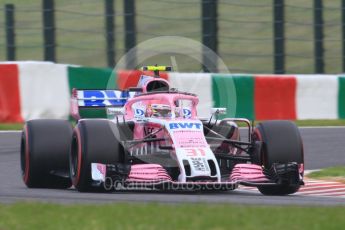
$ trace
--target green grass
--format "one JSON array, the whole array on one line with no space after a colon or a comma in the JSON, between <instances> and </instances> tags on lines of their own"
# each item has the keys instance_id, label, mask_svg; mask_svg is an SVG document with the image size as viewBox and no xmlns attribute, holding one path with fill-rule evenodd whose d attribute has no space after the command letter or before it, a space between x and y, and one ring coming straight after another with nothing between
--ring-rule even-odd
<instances>
[{"instance_id":1,"label":"green grass","mask_svg":"<svg viewBox=\"0 0 345 230\"><path fill-rule=\"evenodd\" d=\"M340 119L336 120L297 120L293 122L295 122L297 126L301 127L312 126L345 126L345 120L343 119Z\"/></svg>"},{"instance_id":2,"label":"green grass","mask_svg":"<svg viewBox=\"0 0 345 230\"><path fill-rule=\"evenodd\" d=\"M334 127L345 126L345 120L343 119L339 119L337 120L291 120L299 127L315 127L313 126L321 127L330 126ZM244 123L239 123L237 124L241 127L245 127L248 126ZM254 125L256 125L261 122L265 122L263 121L255 121Z\"/></svg>"},{"instance_id":3,"label":"green grass","mask_svg":"<svg viewBox=\"0 0 345 230\"><path fill-rule=\"evenodd\" d=\"M308 175L309 178L321 179L324 178L334 178L339 179L345 181L345 167L343 166L334 166L336 167L331 167L323 169L322 170L313 172L309 174Z\"/></svg>"},{"instance_id":4,"label":"green grass","mask_svg":"<svg viewBox=\"0 0 345 230\"><path fill-rule=\"evenodd\" d=\"M23 128L23 124L21 123L0 123L0 130L21 130Z\"/></svg>"},{"instance_id":5,"label":"green grass","mask_svg":"<svg viewBox=\"0 0 345 230\"><path fill-rule=\"evenodd\" d=\"M334 120L293 120L293 121L297 126L302 127L311 127L318 126L316 127L334 126L334 127L341 126L345 126L345 120L343 119L338 119ZM263 121L255 121L255 124L257 124L260 122L265 122Z\"/></svg>"},{"instance_id":6,"label":"green grass","mask_svg":"<svg viewBox=\"0 0 345 230\"><path fill-rule=\"evenodd\" d=\"M233 73L243 72L264 73L273 73L273 45L272 0L262 0L255 2L251 0L220 0L218 11L219 22L218 27L219 55ZM106 51L104 31L104 1L96 1L90 0L80 1L60 0L55 2L56 8L57 61L63 63L78 64L88 66L106 66ZM201 11L200 0L141 0L136 2L137 16L137 43L159 36L167 35L184 36L200 42L202 40L201 33ZM313 1L307 0L289 0L286 4L285 12L286 20L286 68L288 73L314 73L313 18ZM2 9L5 3L14 3L17 10L15 14L16 24L17 60L43 60L43 51L41 0L0 0L0 43L0 47L4 47L5 43L4 24L4 14ZM324 9L325 61L325 67L326 73L342 73L341 56L341 15L340 0L326 0L323 5L328 9ZM117 61L124 53L123 1L115 1L115 36ZM199 72L201 65L192 58L182 55L175 55L179 71ZM170 64L172 54L151 57L137 64ZM6 49L2 48L0 54L0 60L6 60Z\"/></svg>"},{"instance_id":7,"label":"green grass","mask_svg":"<svg viewBox=\"0 0 345 230\"><path fill-rule=\"evenodd\" d=\"M302 127L308 127L321 126L319 127L332 126L337 127L341 126L345 126L345 120L343 119L339 119L337 120L295 120L291 121L294 122L297 126ZM240 128L241 127L245 127L247 125L243 123L239 123ZM265 122L263 121L255 121L255 124L253 125L256 125L261 122Z\"/></svg>"},{"instance_id":8,"label":"green grass","mask_svg":"<svg viewBox=\"0 0 345 230\"><path fill-rule=\"evenodd\" d=\"M0 204L0 229L5 230L26 229L30 230L43 229L61 229L65 230L74 229L92 230L103 229L170 229L174 230L183 229L230 229L253 230L260 229L271 230L282 229L297 230L301 229L306 230L311 229L315 230L332 229L337 230L342 229L345 224L344 211L344 207L309 207L287 206L283 207L275 206L224 205L196 204L173 205L155 204L125 204L121 203L102 205L67 205L32 203L19 203L8 205Z\"/></svg>"}]
</instances>

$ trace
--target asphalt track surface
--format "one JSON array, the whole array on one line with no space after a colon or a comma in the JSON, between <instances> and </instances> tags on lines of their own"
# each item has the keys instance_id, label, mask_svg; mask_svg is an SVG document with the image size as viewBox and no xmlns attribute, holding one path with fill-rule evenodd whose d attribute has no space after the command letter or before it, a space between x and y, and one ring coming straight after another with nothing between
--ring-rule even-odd
<instances>
[{"instance_id":1,"label":"asphalt track surface","mask_svg":"<svg viewBox=\"0 0 345 230\"><path fill-rule=\"evenodd\" d=\"M223 203L246 204L287 205L345 205L345 198L306 196L295 195L285 196L264 196L260 194L242 190L238 190L223 192L183 192L174 193L162 192L149 192L128 191L109 193L80 193L73 189L64 190L48 189L27 189L21 179L19 150L20 146L20 132L0 132L0 203L9 203L19 201L35 201L65 203L101 203L124 202L149 202L172 203ZM345 127L339 127L335 128L301 128L301 132L304 143L305 155L305 163L306 169L317 169L332 166L341 165L345 165Z\"/></svg>"}]
</instances>

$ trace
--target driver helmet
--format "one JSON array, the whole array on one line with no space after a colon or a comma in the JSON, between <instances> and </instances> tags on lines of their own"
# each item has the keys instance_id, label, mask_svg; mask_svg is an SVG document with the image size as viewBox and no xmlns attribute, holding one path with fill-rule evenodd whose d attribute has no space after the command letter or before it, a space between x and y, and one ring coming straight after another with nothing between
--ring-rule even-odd
<instances>
[{"instance_id":1,"label":"driver helmet","mask_svg":"<svg viewBox=\"0 0 345 230\"><path fill-rule=\"evenodd\" d=\"M151 112L153 117L160 117L167 118L171 118L171 106L164 104L151 104Z\"/></svg>"}]
</instances>

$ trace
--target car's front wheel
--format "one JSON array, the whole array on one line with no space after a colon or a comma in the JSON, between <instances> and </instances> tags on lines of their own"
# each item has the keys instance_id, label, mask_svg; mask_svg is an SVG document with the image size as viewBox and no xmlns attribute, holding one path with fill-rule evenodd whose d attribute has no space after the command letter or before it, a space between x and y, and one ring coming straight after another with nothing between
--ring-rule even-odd
<instances>
[{"instance_id":1,"label":"car's front wheel","mask_svg":"<svg viewBox=\"0 0 345 230\"><path fill-rule=\"evenodd\" d=\"M108 120L98 119L86 119L84 120L80 120L74 130L72 140L72 144L70 154L70 175L74 186L79 192L96 191L105 191L111 188L105 187L107 186L95 187L92 185L91 170L91 163L112 164L120 163L124 162L125 155L124 154L124 150L120 142L118 130L118 126L114 123Z\"/></svg>"},{"instance_id":2,"label":"car's front wheel","mask_svg":"<svg viewBox=\"0 0 345 230\"><path fill-rule=\"evenodd\" d=\"M268 121L259 123L254 131L253 137L254 141L262 141L262 146L260 156L261 165L262 165L267 169L271 169L274 164L283 164L296 163L299 168L299 173L303 175L303 167L304 161L302 140L298 128L293 122L287 121ZM259 186L258 188L261 193L265 195L285 195L292 194L298 191L301 185L297 183L285 183L281 184L266 186Z\"/></svg>"}]
</instances>

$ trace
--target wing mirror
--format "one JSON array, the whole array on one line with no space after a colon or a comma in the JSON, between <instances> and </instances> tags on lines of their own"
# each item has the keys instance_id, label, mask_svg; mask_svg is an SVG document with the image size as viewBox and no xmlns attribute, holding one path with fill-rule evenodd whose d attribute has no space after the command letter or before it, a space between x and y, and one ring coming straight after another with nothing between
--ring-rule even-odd
<instances>
[{"instance_id":1,"label":"wing mirror","mask_svg":"<svg viewBox=\"0 0 345 230\"><path fill-rule=\"evenodd\" d=\"M106 110L107 115L115 116L118 115L125 115L125 111L123 107L120 108L108 107Z\"/></svg>"},{"instance_id":2,"label":"wing mirror","mask_svg":"<svg viewBox=\"0 0 345 230\"><path fill-rule=\"evenodd\" d=\"M211 108L211 113L212 117L214 115L222 115L226 114L227 110L226 108Z\"/></svg>"}]
</instances>

